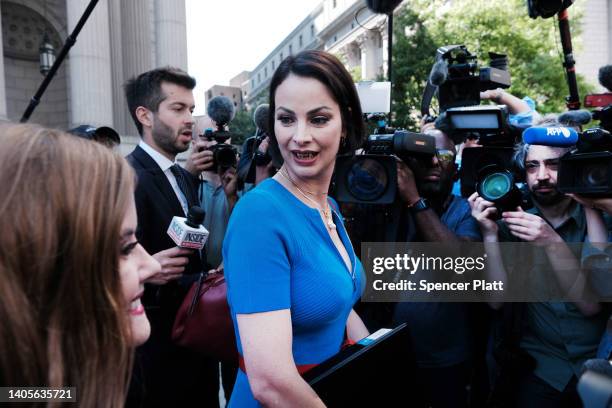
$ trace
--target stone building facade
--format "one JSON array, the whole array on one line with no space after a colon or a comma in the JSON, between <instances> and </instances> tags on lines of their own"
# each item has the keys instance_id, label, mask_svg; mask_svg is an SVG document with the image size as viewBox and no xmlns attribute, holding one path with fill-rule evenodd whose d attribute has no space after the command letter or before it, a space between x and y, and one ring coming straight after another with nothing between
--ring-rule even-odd
<instances>
[{"instance_id":1,"label":"stone building facade","mask_svg":"<svg viewBox=\"0 0 612 408\"><path fill-rule=\"evenodd\" d=\"M129 152L138 140L137 131L127 110L122 84L129 78L158 66L171 65L187 70L187 49L185 0L107 0L98 2L69 53L32 116L30 122L65 129L83 124L111 126L122 135L122 151ZM49 36L57 55L87 7L90 0L0 0L3 57L0 62L0 119L18 122L43 78L39 71L38 48L45 32Z\"/></svg>"}]
</instances>

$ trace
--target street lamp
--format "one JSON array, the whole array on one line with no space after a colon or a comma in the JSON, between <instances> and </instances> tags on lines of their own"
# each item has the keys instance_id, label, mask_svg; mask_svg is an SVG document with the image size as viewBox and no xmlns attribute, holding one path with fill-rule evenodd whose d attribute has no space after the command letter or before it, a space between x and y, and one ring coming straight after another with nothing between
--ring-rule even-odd
<instances>
[{"instance_id":1,"label":"street lamp","mask_svg":"<svg viewBox=\"0 0 612 408\"><path fill-rule=\"evenodd\" d=\"M49 71L53 65L55 61L55 50L46 32L45 31L41 44L39 48L40 68L40 73L45 76Z\"/></svg>"}]
</instances>

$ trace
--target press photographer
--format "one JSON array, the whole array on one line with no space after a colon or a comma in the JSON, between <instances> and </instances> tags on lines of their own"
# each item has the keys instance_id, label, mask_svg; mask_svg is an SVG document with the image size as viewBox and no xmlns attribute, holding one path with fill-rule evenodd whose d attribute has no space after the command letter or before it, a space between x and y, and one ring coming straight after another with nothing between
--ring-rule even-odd
<instances>
[{"instance_id":1,"label":"press photographer","mask_svg":"<svg viewBox=\"0 0 612 408\"><path fill-rule=\"evenodd\" d=\"M493 399L494 403L519 407L530 406L580 406L576 384L583 362L595 355L608 315L599 303L589 301L590 286L581 270L580 260L583 255L574 253L566 243L594 242L604 242L607 238L601 215L589 208L585 208L558 190L558 169L561 158L571 147L546 146L541 144L520 144L515 151L514 161L525 177L534 208L525 211L521 208L501 213L501 220L495 221L499 211L492 202L485 200L476 193L469 198L472 214L480 225L489 258L489 274L507 282L507 277L498 242L532 242L545 253L546 266L531 261L521 265L521 275L531 278L530 290L536 290L554 285L561 289L570 302L510 303L503 305L503 331L495 353L500 369L494 389ZM553 271L554 282L545 280L544 268ZM503 304L492 302L492 307L501 308ZM578 338L569 333L582 333Z\"/></svg>"},{"instance_id":2,"label":"press photographer","mask_svg":"<svg viewBox=\"0 0 612 408\"><path fill-rule=\"evenodd\" d=\"M416 398L415 406L454 407L468 407L468 390L472 377L474 340L470 325L470 313L467 303L417 303L403 302L396 305L394 317L395 324L407 322L411 329L410 333L422 383L417 388L423 391ZM471 217L469 205L465 199L451 194L452 185L456 175L455 146L451 139L440 130L430 129L425 132L435 140L435 154L430 156L415 156L397 161L397 175L398 199L403 203L406 213L399 219L398 223L414 223L414 227L405 229L415 231L416 235L412 237L398 237L398 241L438 242L481 241L477 222Z\"/></svg>"},{"instance_id":3,"label":"press photographer","mask_svg":"<svg viewBox=\"0 0 612 408\"><path fill-rule=\"evenodd\" d=\"M226 129L234 114L234 108L232 103L227 97L219 96L211 99L207 107L208 118L200 118L195 128L191 152L185 167L190 173L200 178L198 193L201 205L206 214L203 225L210 233L208 240L204 249L204 259L210 268L218 269L222 263L221 247L230 215L238 199L236 167L237 161L237 149L231 145L231 132Z\"/></svg>"},{"instance_id":4,"label":"press photographer","mask_svg":"<svg viewBox=\"0 0 612 408\"><path fill-rule=\"evenodd\" d=\"M245 141L243 145L237 168L239 180L244 184L252 184L256 185L275 174L277 170L282 164L282 159L278 153L273 151L273 148L269 147L268 129L269 115L269 104L261 104L255 110L253 114L253 121L256 127L256 134Z\"/></svg>"}]
</instances>

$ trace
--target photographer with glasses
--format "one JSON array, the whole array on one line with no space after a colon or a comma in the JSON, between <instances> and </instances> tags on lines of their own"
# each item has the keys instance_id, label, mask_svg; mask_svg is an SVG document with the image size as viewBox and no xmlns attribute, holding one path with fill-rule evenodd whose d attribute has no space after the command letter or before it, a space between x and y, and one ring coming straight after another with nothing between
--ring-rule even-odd
<instances>
[{"instance_id":1,"label":"photographer with glasses","mask_svg":"<svg viewBox=\"0 0 612 408\"><path fill-rule=\"evenodd\" d=\"M424 302L420 303L402 302L395 307L394 319L396 323L407 322L411 330L412 341L419 372L418 377L422 383L416 388L422 391L417 397L414 406L451 407L467 407L469 385L471 373L471 340L467 305L463 303ZM436 154L430 158L410 158L406 163L398 159L398 196L405 206L407 214L399 223L415 223L408 231L416 231L416 237L398 237L398 241L427 242L481 241L481 237L477 222L471 215L467 199L450 194L457 172L455 162L455 145L447 135L438 129L430 127L422 130L436 139Z\"/></svg>"}]
</instances>

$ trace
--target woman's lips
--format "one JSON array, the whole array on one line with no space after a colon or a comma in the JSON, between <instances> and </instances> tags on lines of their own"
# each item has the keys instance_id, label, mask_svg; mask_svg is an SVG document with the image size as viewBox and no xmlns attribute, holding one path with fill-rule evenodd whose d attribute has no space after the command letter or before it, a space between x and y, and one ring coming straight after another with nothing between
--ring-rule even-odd
<instances>
[{"instance_id":1,"label":"woman's lips","mask_svg":"<svg viewBox=\"0 0 612 408\"><path fill-rule=\"evenodd\" d=\"M141 302L140 297L138 297L138 298L132 301L130 305L129 314L133 316L138 315L143 315L145 311L144 307Z\"/></svg>"}]
</instances>

